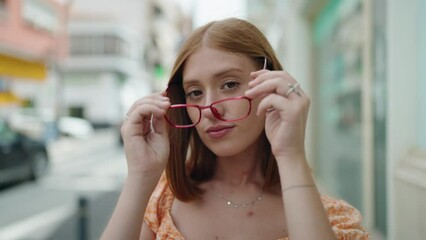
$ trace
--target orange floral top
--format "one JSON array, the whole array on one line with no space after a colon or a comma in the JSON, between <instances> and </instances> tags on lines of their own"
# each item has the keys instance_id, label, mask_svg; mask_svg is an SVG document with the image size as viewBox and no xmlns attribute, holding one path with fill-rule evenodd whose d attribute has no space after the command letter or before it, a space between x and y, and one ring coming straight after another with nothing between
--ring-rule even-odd
<instances>
[{"instance_id":1,"label":"orange floral top","mask_svg":"<svg viewBox=\"0 0 426 240\"><path fill-rule=\"evenodd\" d=\"M164 173L149 201L144 218L147 225L156 235L156 240L184 240L184 238L174 224L170 212L174 198L173 194L168 186L167 180ZM361 215L359 211L344 201L340 200L336 200L326 196L321 196L324 207L328 213L328 216L334 232L339 240L366 240L370 239L369 235L361 226ZM289 240L285 237L278 240Z\"/></svg>"}]
</instances>

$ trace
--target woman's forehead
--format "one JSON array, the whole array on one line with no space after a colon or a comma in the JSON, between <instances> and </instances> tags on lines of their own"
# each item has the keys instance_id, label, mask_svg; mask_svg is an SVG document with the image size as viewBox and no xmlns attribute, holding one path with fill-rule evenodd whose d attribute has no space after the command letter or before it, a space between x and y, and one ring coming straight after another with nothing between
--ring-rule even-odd
<instances>
[{"instance_id":1,"label":"woman's forehead","mask_svg":"<svg viewBox=\"0 0 426 240\"><path fill-rule=\"evenodd\" d=\"M203 47L189 56L185 63L183 70L183 80L186 81L198 80L201 78L216 76L226 73L250 72L254 70L256 66L255 62L247 56L240 54L230 53L228 52L207 47Z\"/></svg>"}]
</instances>

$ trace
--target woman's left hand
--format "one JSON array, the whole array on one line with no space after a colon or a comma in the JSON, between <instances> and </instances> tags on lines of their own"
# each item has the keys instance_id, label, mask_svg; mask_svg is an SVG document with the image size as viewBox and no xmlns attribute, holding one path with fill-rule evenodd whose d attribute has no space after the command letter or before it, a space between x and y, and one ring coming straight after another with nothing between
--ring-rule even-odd
<instances>
[{"instance_id":1,"label":"woman's left hand","mask_svg":"<svg viewBox=\"0 0 426 240\"><path fill-rule=\"evenodd\" d=\"M253 99L257 97L262 97L258 106L257 115L266 114L265 125L265 131L271 145L273 154L277 158L294 158L305 154L305 150L304 146L307 117L310 103L310 99L300 87L296 87L293 91L289 91L291 87L297 84L296 80L285 71L277 71L262 70L250 73L253 79L249 84L250 89L244 95Z\"/></svg>"}]
</instances>

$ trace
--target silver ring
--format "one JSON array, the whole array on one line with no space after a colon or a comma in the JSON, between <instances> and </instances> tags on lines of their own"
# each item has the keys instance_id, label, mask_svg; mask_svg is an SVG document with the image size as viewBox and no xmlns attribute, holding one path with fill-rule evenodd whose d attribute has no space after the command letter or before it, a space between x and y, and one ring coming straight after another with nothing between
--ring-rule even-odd
<instances>
[{"instance_id":1,"label":"silver ring","mask_svg":"<svg viewBox=\"0 0 426 240\"><path fill-rule=\"evenodd\" d=\"M294 84L294 85L289 83L288 85L289 89L286 93L287 98L292 92L295 92L298 96L302 96L301 95L297 88L301 85L298 83Z\"/></svg>"}]
</instances>

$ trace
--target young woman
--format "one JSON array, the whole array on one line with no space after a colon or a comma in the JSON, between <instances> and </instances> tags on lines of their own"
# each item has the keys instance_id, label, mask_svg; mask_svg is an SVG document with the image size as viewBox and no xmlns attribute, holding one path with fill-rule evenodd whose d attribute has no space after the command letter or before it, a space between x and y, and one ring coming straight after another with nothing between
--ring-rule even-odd
<instances>
[{"instance_id":1,"label":"young woman","mask_svg":"<svg viewBox=\"0 0 426 240\"><path fill-rule=\"evenodd\" d=\"M370 239L368 235L360 225L361 217L359 212L348 204L319 194L306 159L304 142L306 124L310 100L293 77L282 68L267 40L257 28L244 20L228 19L209 23L194 31L187 39L178 55L166 92L149 95L135 102L129 110L122 128L124 147L128 164L128 175L115 211L103 235L103 239L314 239Z\"/></svg>"}]
</instances>

